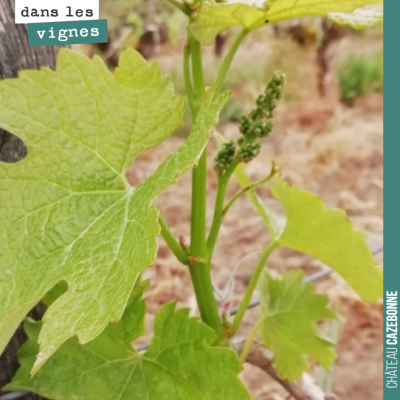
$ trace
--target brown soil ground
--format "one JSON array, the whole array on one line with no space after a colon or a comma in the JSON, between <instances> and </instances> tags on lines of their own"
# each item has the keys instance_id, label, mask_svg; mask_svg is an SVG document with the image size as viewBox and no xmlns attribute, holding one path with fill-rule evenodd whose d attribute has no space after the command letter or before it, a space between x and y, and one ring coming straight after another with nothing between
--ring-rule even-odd
<instances>
[{"instance_id":1,"label":"brown soil ground","mask_svg":"<svg viewBox=\"0 0 400 400\"><path fill-rule=\"evenodd\" d=\"M272 159L279 165L286 180L319 195L329 207L342 207L357 228L366 232L373 247L379 247L382 241L383 217L383 144L382 95L372 95L359 101L350 109L338 102L335 90L329 98L322 101L316 94L312 62L297 73L297 81L289 83L293 87L298 84L298 98L280 107L276 119L274 133L264 142L261 155L245 167L253 181L268 175ZM327 295L339 314L338 358L333 373L333 391L342 400L378 400L382 398L382 305L365 305L338 275L332 275L315 283L317 290ZM232 208L224 220L212 265L213 278L222 288L230 272L247 255L261 252L268 241L267 230L246 197L242 197ZM177 262L160 237L158 260L144 275L151 279L151 286L146 295L148 308L146 341L150 337L155 313L161 304L170 301L177 301L179 306L196 307L188 269ZM189 237L191 175L187 173L158 199L156 204L175 235ZM136 160L128 173L128 180L135 185L145 179L168 154L182 143L183 138L173 137ZM242 375L255 400L285 400L285 392L262 372L247 364ZM269 270L276 274L303 268L307 276L323 267L320 262L292 251L280 250L273 254L268 264ZM236 276L233 306L237 305L250 279L256 260L252 259L242 263ZM216 189L216 175L212 168L216 147L212 140L209 147L208 220L210 225ZM281 212L279 205L272 197L268 186L259 189L258 193L273 210ZM248 312L240 335L245 335L257 318L257 308ZM236 137L238 133L236 125L229 123L217 129L227 137ZM360 45L360 40L342 45L340 52L348 52ZM234 194L240 187L232 181L228 196ZM244 62L248 53L237 56L237 63ZM377 262L382 263L382 256L377 256Z\"/></svg>"}]
</instances>

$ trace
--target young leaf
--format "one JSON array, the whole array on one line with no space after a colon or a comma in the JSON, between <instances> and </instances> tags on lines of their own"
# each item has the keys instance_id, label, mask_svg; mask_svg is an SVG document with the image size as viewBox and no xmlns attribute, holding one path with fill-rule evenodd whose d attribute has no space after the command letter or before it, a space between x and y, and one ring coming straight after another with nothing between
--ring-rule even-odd
<instances>
[{"instance_id":1,"label":"young leaf","mask_svg":"<svg viewBox=\"0 0 400 400\"><path fill-rule=\"evenodd\" d=\"M295 186L291 187L278 176L276 184L272 189L273 195L282 202L287 216L287 222L284 230L277 240L280 245L314 256L339 273L365 301L377 301L383 290L383 276L382 269L376 266L370 250L365 240L365 234L360 231L356 231L343 210L326 208L320 198Z\"/></svg>"},{"instance_id":2,"label":"young leaf","mask_svg":"<svg viewBox=\"0 0 400 400\"><path fill-rule=\"evenodd\" d=\"M351 13L357 8L372 4L382 3L382 0L268 0L231 0L224 4L216 3L209 3L201 8L191 23L190 30L195 38L205 45L212 43L218 33L232 26L240 26L244 29L251 31L269 23L273 23L289 19L310 16L329 16L331 12Z\"/></svg>"},{"instance_id":3,"label":"young leaf","mask_svg":"<svg viewBox=\"0 0 400 400\"><path fill-rule=\"evenodd\" d=\"M259 282L259 289L263 322L261 332L263 344L274 352L273 361L278 371L282 377L293 381L301 379L303 372L309 372L309 364L306 356L311 356L328 370L336 356L333 342L323 336L322 332L316 327L315 323L324 319L336 318L335 313L327 307L328 301L324 296L316 294L311 283L303 284L303 271L296 271L284 276L281 280L272 278L264 272Z\"/></svg>"},{"instance_id":4,"label":"young leaf","mask_svg":"<svg viewBox=\"0 0 400 400\"><path fill-rule=\"evenodd\" d=\"M0 189L2 204L0 211L0 352L24 316L50 289L64 279L68 285L68 291L54 302L47 311L39 338L40 352L33 373L51 356L64 341L77 334L81 343L89 342L102 332L109 322L119 320L139 274L153 263L157 250L156 237L159 233L158 212L151 204L158 195L195 164L208 139L210 131L227 96L216 96L211 92L205 97L188 141L167 159L147 181L135 189L128 186L124 172L137 156L162 141L182 124L184 109L183 99L174 97L169 79L161 77L158 64L149 64L136 52L127 49L121 56L120 66L112 75L98 57L91 61L75 52L63 50L59 54L56 73L47 69L21 72L18 79L3 80L0 84L0 127L20 137L28 146L28 157L16 164L0 164Z\"/></svg>"},{"instance_id":5,"label":"young leaf","mask_svg":"<svg viewBox=\"0 0 400 400\"><path fill-rule=\"evenodd\" d=\"M125 316L131 309L136 310L138 306L128 306L123 318L118 324L108 326L102 334L86 345L80 346L75 338L67 340L32 379L29 374L37 349L38 324L27 320L26 325L30 340L20 349L19 356L21 367L12 381L5 389L10 390L30 390L43 396L57 400L116 400L136 400L151 399L164 400L177 399L200 400L250 400L250 396L237 376L242 368L234 351L228 348L210 347L216 338L213 330L196 319L188 317L189 309L174 310L175 304L169 303L160 308L154 323L155 333L149 349L143 354L138 354L127 341ZM130 340L133 335L127 335Z\"/></svg>"},{"instance_id":6,"label":"young leaf","mask_svg":"<svg viewBox=\"0 0 400 400\"><path fill-rule=\"evenodd\" d=\"M340 25L347 26L357 30L361 30L366 28L375 26L383 21L383 4L376 4L370 5L361 8L356 9L352 14L346 13L329 13L329 19Z\"/></svg>"},{"instance_id":7,"label":"young leaf","mask_svg":"<svg viewBox=\"0 0 400 400\"><path fill-rule=\"evenodd\" d=\"M246 192L256 212L261 216L272 238L277 241L279 245L312 255L325 263L341 275L365 301L377 301L383 290L383 271L375 265L374 259L365 240L365 234L355 230L342 209L327 209L319 197L295 187L290 188L288 184L283 182L282 178L278 176L276 186L271 189L274 196L282 202L286 213L286 218L278 216L271 212L261 199L252 191ZM246 187L252 184L251 179L246 175L243 165L238 165L235 170L234 175L242 187ZM214 135L219 146L227 140L220 134L214 131Z\"/></svg>"}]
</instances>

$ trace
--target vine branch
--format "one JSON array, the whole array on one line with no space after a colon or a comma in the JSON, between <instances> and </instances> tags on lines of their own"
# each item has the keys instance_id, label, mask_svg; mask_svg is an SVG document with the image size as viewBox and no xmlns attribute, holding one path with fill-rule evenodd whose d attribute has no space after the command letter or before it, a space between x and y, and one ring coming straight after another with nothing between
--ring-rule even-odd
<instances>
[{"instance_id":1,"label":"vine branch","mask_svg":"<svg viewBox=\"0 0 400 400\"><path fill-rule=\"evenodd\" d=\"M221 341L224 336L224 328L220 317L212 283L207 249L206 236L206 199L207 177L207 146L203 151L198 164L193 170L192 177L191 232L190 254L192 258L189 269L201 317L204 322L215 330L218 337L217 341ZM193 88L195 101L192 110L192 118L195 123L197 117L200 100L204 94L205 88L202 60L201 46L199 42L189 35L189 42L192 65Z\"/></svg>"},{"instance_id":2,"label":"vine branch","mask_svg":"<svg viewBox=\"0 0 400 400\"><path fill-rule=\"evenodd\" d=\"M294 383L282 378L275 369L272 364L272 361L268 350L259 343L253 343L253 344L248 351L245 361L248 363L257 367L268 374L272 378L276 381L296 400L317 400L316 396L311 396L306 393L303 387L298 383ZM245 346L245 342L244 340L235 344L235 349L238 354L243 354ZM326 400L329 398L325 397Z\"/></svg>"}]
</instances>

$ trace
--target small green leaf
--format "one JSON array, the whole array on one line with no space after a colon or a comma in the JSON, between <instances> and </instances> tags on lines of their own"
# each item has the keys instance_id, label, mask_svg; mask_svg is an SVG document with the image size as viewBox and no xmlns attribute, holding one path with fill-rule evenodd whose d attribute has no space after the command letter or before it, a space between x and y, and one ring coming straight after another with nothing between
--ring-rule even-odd
<instances>
[{"instance_id":1,"label":"small green leaf","mask_svg":"<svg viewBox=\"0 0 400 400\"><path fill-rule=\"evenodd\" d=\"M240 26L244 29L251 31L264 25L290 19L308 16L329 16L330 13L352 13L355 9L372 4L382 3L382 0L271 0L267 1L259 0L235 0L229 1L224 4L216 3L209 3L200 9L190 25L190 30L196 39L205 45L212 43L218 33L232 26Z\"/></svg>"},{"instance_id":2,"label":"small green leaf","mask_svg":"<svg viewBox=\"0 0 400 400\"><path fill-rule=\"evenodd\" d=\"M343 26L348 26L354 29L358 30L362 30L376 25L383 22L383 4L376 4L372 5L369 5L362 8L358 8L352 13L330 13L328 18L336 23Z\"/></svg>"},{"instance_id":3,"label":"small green leaf","mask_svg":"<svg viewBox=\"0 0 400 400\"><path fill-rule=\"evenodd\" d=\"M166 159L148 180L135 189L126 184L125 171L139 154L160 143L183 123L184 99L173 96L171 80L161 76L157 63L148 64L136 51L127 50L122 53L119 66L113 75L99 58L89 59L72 51L62 50L59 54L56 72L46 69L20 72L18 79L7 79L0 82L0 127L20 137L27 144L28 156L17 164L0 164L0 352L28 311L60 281L67 282L68 291L56 299L48 309L43 319L44 323L39 338L40 352L33 371L37 371L62 343L77 334L81 343L87 343L100 334L111 321L118 321L121 317L138 276L155 261L157 249L156 237L159 233L158 212L152 205L153 200L196 163L209 138L210 132L227 97L209 92L203 101L191 133L185 144Z\"/></svg>"},{"instance_id":4,"label":"small green leaf","mask_svg":"<svg viewBox=\"0 0 400 400\"><path fill-rule=\"evenodd\" d=\"M370 250L365 240L365 234L360 231L356 231L343 210L326 208L320 198L295 186L291 187L278 176L276 185L272 190L273 195L282 202L287 216L287 222L284 230L277 240L280 245L314 256L339 273L362 298L367 301L377 301L383 290L383 274L382 269L376 266Z\"/></svg>"},{"instance_id":5,"label":"small green leaf","mask_svg":"<svg viewBox=\"0 0 400 400\"><path fill-rule=\"evenodd\" d=\"M337 209L327 209L320 198L297 187L291 187L278 176L276 186L271 189L274 196L282 202L286 213L286 218L272 213L260 197L253 191L246 192L255 210L262 218L272 238L277 241L279 245L312 255L325 263L341 275L365 301L377 301L383 290L383 270L375 265L375 261L365 240L365 234L360 231L356 231L343 210ZM243 165L238 165L233 173L243 189L253 183L246 174ZM215 131L214 135L219 146L226 140L221 134Z\"/></svg>"},{"instance_id":6,"label":"small green leaf","mask_svg":"<svg viewBox=\"0 0 400 400\"><path fill-rule=\"evenodd\" d=\"M326 319L336 318L335 313L327 307L328 301L324 296L316 294L311 283L303 284L303 271L296 271L284 276L281 280L272 278L264 272L259 282L259 289L263 322L261 332L263 344L273 352L273 361L278 371L282 377L293 381L301 379L302 373L310 370L307 356L311 356L328 370L336 356L333 342L323 336L322 332L315 326L316 322Z\"/></svg>"},{"instance_id":7,"label":"small green leaf","mask_svg":"<svg viewBox=\"0 0 400 400\"><path fill-rule=\"evenodd\" d=\"M132 334L132 319L139 308L140 297L136 296L134 301L129 304L121 321L117 324L111 324L94 340L86 345L79 345L76 338L68 339L32 379L29 374L35 359L40 323L29 321L25 324L30 340L20 349L19 356L21 366L13 380L5 390L29 390L54 400L138 400L149 399L166 400L177 399L200 400L252 400L237 375L242 370L236 353L228 348L210 347L216 336L213 330L196 319L188 317L189 309L174 310L176 305L169 303L160 308L154 323L155 333L149 349L143 354L138 354L128 342L137 336ZM135 326L142 326L144 314L136 314Z\"/></svg>"}]
</instances>

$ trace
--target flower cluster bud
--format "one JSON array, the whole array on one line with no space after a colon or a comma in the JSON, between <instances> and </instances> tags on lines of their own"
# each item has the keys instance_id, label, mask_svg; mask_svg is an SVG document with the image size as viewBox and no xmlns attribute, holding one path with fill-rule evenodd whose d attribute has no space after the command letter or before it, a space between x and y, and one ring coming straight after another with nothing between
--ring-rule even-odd
<instances>
[{"instance_id":1,"label":"flower cluster bud","mask_svg":"<svg viewBox=\"0 0 400 400\"><path fill-rule=\"evenodd\" d=\"M282 72L278 71L273 74L273 75L264 93L259 96L256 101L256 107L246 116L242 116L239 121L239 129L244 136L250 138L262 138L266 137L271 133L273 126L271 121L265 121L271 119L275 116L275 111L278 102L282 97L283 90L286 82L286 77Z\"/></svg>"},{"instance_id":2,"label":"flower cluster bud","mask_svg":"<svg viewBox=\"0 0 400 400\"><path fill-rule=\"evenodd\" d=\"M239 148L238 153L238 157L240 162L248 163L249 162L255 158L260 152L261 146L259 142L257 141L253 141L251 142L243 143L243 145Z\"/></svg>"},{"instance_id":3,"label":"flower cluster bud","mask_svg":"<svg viewBox=\"0 0 400 400\"><path fill-rule=\"evenodd\" d=\"M236 146L235 141L231 140L223 144L214 161L214 168L217 172L221 173L228 169L234 158L236 153Z\"/></svg>"},{"instance_id":4,"label":"flower cluster bud","mask_svg":"<svg viewBox=\"0 0 400 400\"><path fill-rule=\"evenodd\" d=\"M263 138L268 136L272 132L273 126L272 121L263 121L258 118L254 120L249 116L242 116L239 121L239 128L246 138Z\"/></svg>"},{"instance_id":5,"label":"flower cluster bud","mask_svg":"<svg viewBox=\"0 0 400 400\"><path fill-rule=\"evenodd\" d=\"M272 118L274 117L276 108L279 101L282 97L284 87L286 83L286 78L283 72L277 71L273 75L264 92L256 99L256 107L247 115L241 116L239 120L239 130L244 135L237 140L237 147L234 141L226 142L222 147L215 159L215 169L220 175L227 170L234 160L236 161L247 163L254 159L260 153L261 147L259 139L267 137L272 132L273 128Z\"/></svg>"},{"instance_id":6,"label":"flower cluster bud","mask_svg":"<svg viewBox=\"0 0 400 400\"><path fill-rule=\"evenodd\" d=\"M263 95L260 95L257 100L257 105L265 115L266 118L273 118L277 104L282 97L284 87L286 83L286 77L284 73L280 71L276 71L273 75Z\"/></svg>"}]
</instances>

